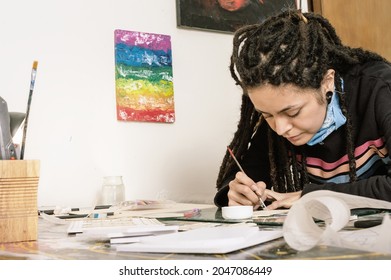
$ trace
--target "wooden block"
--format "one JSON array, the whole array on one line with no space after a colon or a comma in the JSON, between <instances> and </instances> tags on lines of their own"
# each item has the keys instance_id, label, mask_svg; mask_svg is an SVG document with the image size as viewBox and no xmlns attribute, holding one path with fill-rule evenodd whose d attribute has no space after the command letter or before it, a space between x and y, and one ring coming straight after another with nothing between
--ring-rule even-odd
<instances>
[{"instance_id":1,"label":"wooden block","mask_svg":"<svg viewBox=\"0 0 391 280\"><path fill-rule=\"evenodd\" d=\"M38 224L37 194L40 168L40 162L37 160L0 160L0 243L26 241L37 240Z\"/></svg>"}]
</instances>

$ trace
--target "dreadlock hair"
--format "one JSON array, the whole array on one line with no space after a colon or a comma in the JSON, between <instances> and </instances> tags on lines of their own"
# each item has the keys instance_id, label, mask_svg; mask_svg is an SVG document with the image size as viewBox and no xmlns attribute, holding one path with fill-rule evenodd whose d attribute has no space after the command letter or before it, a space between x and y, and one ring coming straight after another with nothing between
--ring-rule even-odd
<instances>
[{"instance_id":1,"label":"dreadlock hair","mask_svg":"<svg viewBox=\"0 0 391 280\"><path fill-rule=\"evenodd\" d=\"M237 129L229 146L240 160L248 148L251 138L263 120L262 116L256 112L247 94L247 89L266 84L271 84L277 86L283 84L292 84L302 88L320 89L321 82L328 69L335 69L335 88L340 100L341 109L347 120L345 132L347 140L346 147L349 163L349 173L350 181L356 181L356 164L354 156L353 130L350 117L347 110L346 93L342 93L341 78L352 66L370 61L385 61L385 59L375 53L358 48L351 48L342 44L333 27L328 20L319 15L311 13L303 13L299 10L289 10L269 18L262 23L246 26L236 31L233 40L233 50L229 69L234 80L243 90L241 114ZM301 167L297 161L295 151L292 144L268 127L268 138L271 182L274 190L280 192L288 192L302 189L303 185L309 182L306 163L306 155L302 152ZM217 188L221 188L223 182L235 171L235 164L227 152L223 160L217 180Z\"/></svg>"}]
</instances>

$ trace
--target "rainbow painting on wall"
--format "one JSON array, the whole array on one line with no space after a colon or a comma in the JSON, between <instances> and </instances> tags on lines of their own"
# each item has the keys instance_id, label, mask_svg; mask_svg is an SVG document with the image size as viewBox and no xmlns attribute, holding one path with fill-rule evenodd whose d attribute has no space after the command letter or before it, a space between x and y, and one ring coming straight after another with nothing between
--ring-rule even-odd
<instances>
[{"instance_id":1,"label":"rainbow painting on wall","mask_svg":"<svg viewBox=\"0 0 391 280\"><path fill-rule=\"evenodd\" d=\"M117 120L129 121L172 123L175 121L173 82L171 44L171 36L165 35L121 30L115 30L115 74L116 94Z\"/></svg>"}]
</instances>

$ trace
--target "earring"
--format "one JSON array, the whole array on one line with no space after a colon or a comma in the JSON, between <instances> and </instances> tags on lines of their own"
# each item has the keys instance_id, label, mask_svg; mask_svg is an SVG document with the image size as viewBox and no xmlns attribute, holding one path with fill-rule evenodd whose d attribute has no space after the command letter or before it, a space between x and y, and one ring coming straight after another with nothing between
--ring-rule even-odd
<instances>
[{"instance_id":1,"label":"earring","mask_svg":"<svg viewBox=\"0 0 391 280\"><path fill-rule=\"evenodd\" d=\"M328 104L330 104L333 94L333 92L332 91L328 91L327 93L326 91L326 100Z\"/></svg>"}]
</instances>

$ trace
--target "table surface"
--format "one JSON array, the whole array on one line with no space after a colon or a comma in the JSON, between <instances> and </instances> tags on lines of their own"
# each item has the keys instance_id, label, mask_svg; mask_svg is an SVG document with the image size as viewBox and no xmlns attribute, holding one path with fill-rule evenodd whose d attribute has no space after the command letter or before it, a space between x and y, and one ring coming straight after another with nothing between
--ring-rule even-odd
<instances>
[{"instance_id":1,"label":"table surface","mask_svg":"<svg viewBox=\"0 0 391 280\"><path fill-rule=\"evenodd\" d=\"M66 234L67 224L53 224L39 217L38 222L38 240L34 241L0 244L0 259L36 259L43 260L48 259L71 260L124 260L128 259L141 260L206 260L214 259L249 260L265 259L272 260L280 259L323 260L333 259L331 260L374 259L391 259L391 255L373 252L368 252L328 246L318 246L306 251L297 251L290 248L282 238L226 254L183 254L118 252L110 246L110 242L82 239ZM170 221L170 223L186 223L191 221Z\"/></svg>"}]
</instances>

